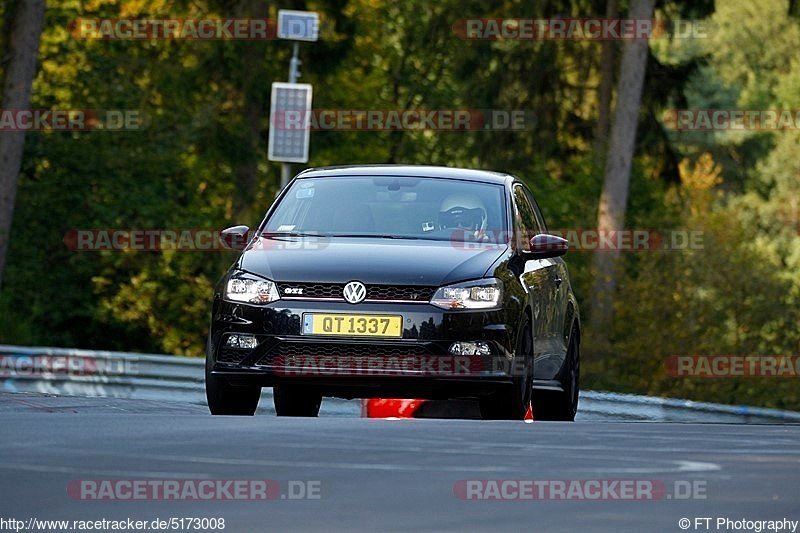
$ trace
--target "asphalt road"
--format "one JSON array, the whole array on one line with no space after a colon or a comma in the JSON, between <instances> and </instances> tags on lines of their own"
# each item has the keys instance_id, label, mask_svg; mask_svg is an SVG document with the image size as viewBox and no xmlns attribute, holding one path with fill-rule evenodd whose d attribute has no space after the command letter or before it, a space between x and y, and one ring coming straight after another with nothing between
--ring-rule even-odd
<instances>
[{"instance_id":1,"label":"asphalt road","mask_svg":"<svg viewBox=\"0 0 800 533\"><path fill-rule=\"evenodd\" d=\"M54 397L29 394L0 394L0 519L117 520L164 520L174 517L224 517L226 531L290 530L294 531L371 530L578 531L681 531L680 518L711 517L710 528L692 526L689 531L735 531L715 526L718 517L740 520L800 520L800 426L753 426L585 421L570 423L523 423L464 420L376 420L334 417L311 419L210 417L203 407L136 400ZM103 501L80 499L79 492L67 490L83 480L112 480L254 480L274 480L279 488L267 501ZM476 480L547 480L568 483L587 480L633 480L663 488L631 499L612 489L608 500L463 500L464 480L474 480L472 494L494 495L490 485ZM291 499L302 487L320 496L313 499Z\"/></svg>"}]
</instances>

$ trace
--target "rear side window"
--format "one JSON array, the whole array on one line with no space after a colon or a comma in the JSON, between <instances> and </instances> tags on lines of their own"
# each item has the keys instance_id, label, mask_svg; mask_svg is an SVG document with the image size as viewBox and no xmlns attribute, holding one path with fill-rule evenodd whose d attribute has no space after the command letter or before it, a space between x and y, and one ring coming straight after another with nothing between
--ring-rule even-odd
<instances>
[{"instance_id":1,"label":"rear side window","mask_svg":"<svg viewBox=\"0 0 800 533\"><path fill-rule=\"evenodd\" d=\"M530 248L530 239L534 236L543 232L543 227L537 214L535 208L524 188L520 185L515 185L513 190L515 207L515 242L518 248L526 250Z\"/></svg>"},{"instance_id":2,"label":"rear side window","mask_svg":"<svg viewBox=\"0 0 800 533\"><path fill-rule=\"evenodd\" d=\"M529 201L529 202L533 209L534 215L536 219L537 223L537 229L538 233L547 233L547 227L540 209L531 192L527 188L523 187L525 194Z\"/></svg>"}]
</instances>

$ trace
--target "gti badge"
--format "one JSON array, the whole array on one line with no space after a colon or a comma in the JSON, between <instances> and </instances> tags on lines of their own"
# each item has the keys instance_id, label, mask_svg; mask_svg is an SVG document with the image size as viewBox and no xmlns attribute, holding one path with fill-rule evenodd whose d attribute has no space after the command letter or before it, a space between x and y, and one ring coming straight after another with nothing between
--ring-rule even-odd
<instances>
[{"instance_id":1,"label":"gti badge","mask_svg":"<svg viewBox=\"0 0 800 533\"><path fill-rule=\"evenodd\" d=\"M357 304L364 300L366 296L366 288L363 283L356 281L351 281L344 286L343 295L346 301L352 304Z\"/></svg>"},{"instance_id":2,"label":"gti badge","mask_svg":"<svg viewBox=\"0 0 800 533\"><path fill-rule=\"evenodd\" d=\"M301 287L291 288L293 287L288 287L284 289L284 293L287 294L303 295L303 288Z\"/></svg>"}]
</instances>

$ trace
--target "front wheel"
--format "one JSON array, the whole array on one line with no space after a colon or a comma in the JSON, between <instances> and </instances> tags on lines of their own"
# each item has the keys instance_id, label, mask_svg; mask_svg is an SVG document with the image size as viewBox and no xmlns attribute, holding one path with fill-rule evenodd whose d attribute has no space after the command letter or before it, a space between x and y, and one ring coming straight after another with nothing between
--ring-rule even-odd
<instances>
[{"instance_id":1,"label":"front wheel","mask_svg":"<svg viewBox=\"0 0 800 533\"><path fill-rule=\"evenodd\" d=\"M513 368L516 374L513 378L513 385L496 392L491 395L480 398L479 403L481 417L485 420L523 420L531 403L533 377L532 350L533 344L530 323L526 316L520 327L520 334L514 356L515 364Z\"/></svg>"},{"instance_id":2,"label":"front wheel","mask_svg":"<svg viewBox=\"0 0 800 533\"><path fill-rule=\"evenodd\" d=\"M233 386L224 378L212 374L206 369L205 385L208 406L212 415L227 415L250 416L254 415L259 403L261 392L261 386Z\"/></svg>"},{"instance_id":3,"label":"front wheel","mask_svg":"<svg viewBox=\"0 0 800 533\"><path fill-rule=\"evenodd\" d=\"M566 421L574 421L577 412L580 387L580 343L577 328L573 328L567 352L564 369L561 380L562 386L562 391L555 392L551 391L535 391L533 404L534 416L535 420Z\"/></svg>"},{"instance_id":4,"label":"front wheel","mask_svg":"<svg viewBox=\"0 0 800 533\"><path fill-rule=\"evenodd\" d=\"M273 391L273 400L277 416L310 417L317 417L320 409L322 398L321 394L311 389L290 385L275 385Z\"/></svg>"}]
</instances>

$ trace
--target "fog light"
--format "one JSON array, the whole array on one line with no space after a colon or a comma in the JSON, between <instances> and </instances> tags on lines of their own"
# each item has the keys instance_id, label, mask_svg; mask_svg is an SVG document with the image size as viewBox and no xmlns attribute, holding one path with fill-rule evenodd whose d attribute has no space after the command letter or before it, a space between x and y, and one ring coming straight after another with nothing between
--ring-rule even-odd
<instances>
[{"instance_id":1,"label":"fog light","mask_svg":"<svg viewBox=\"0 0 800 533\"><path fill-rule=\"evenodd\" d=\"M249 335L231 335L227 338L226 345L227 347L245 349L254 349L258 344L256 337Z\"/></svg>"},{"instance_id":2,"label":"fog light","mask_svg":"<svg viewBox=\"0 0 800 533\"><path fill-rule=\"evenodd\" d=\"M449 349L449 353L456 355L466 355L470 356L479 355L477 356L491 355L491 350L488 343L479 341L477 342L456 342L451 345Z\"/></svg>"}]
</instances>

